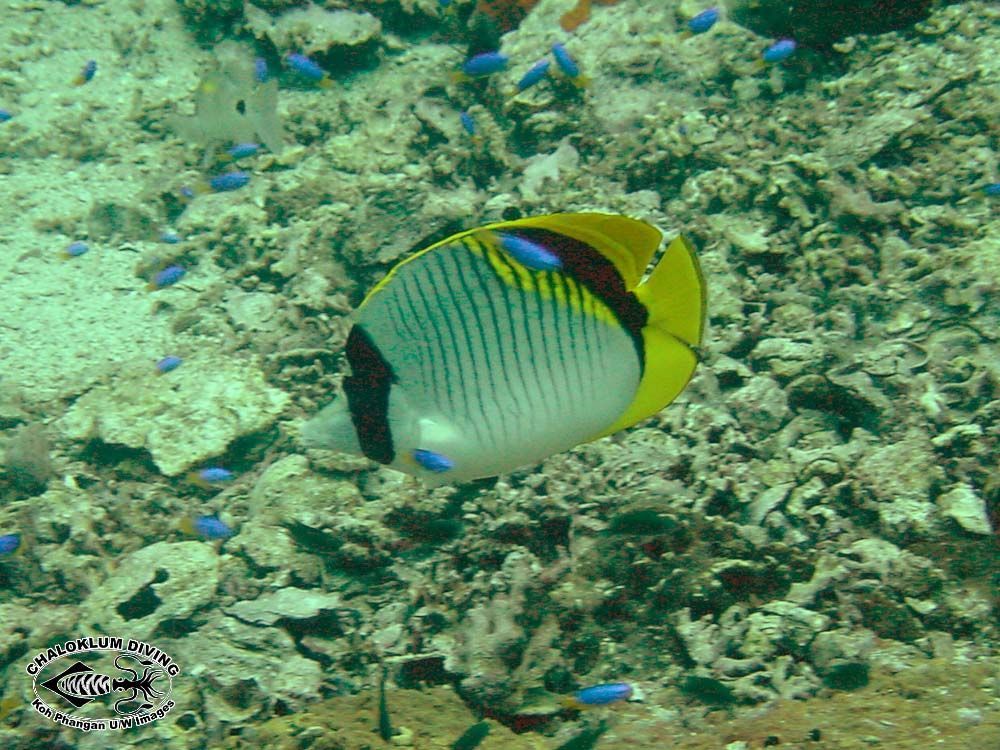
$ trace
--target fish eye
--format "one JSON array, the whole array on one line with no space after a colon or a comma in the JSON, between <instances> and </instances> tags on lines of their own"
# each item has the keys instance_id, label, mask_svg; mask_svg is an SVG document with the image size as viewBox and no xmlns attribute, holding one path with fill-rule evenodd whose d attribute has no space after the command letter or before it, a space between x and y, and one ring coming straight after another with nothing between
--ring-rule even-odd
<instances>
[{"instance_id":1,"label":"fish eye","mask_svg":"<svg viewBox=\"0 0 1000 750\"><path fill-rule=\"evenodd\" d=\"M246 107L244 99L239 99L236 104L236 108L237 112L241 115L246 115Z\"/></svg>"}]
</instances>

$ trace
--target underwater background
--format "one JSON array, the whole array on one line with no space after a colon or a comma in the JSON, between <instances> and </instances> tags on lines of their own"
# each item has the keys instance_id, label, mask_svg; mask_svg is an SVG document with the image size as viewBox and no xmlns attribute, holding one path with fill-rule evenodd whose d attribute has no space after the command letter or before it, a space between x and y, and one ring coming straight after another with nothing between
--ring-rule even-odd
<instances>
[{"instance_id":1,"label":"underwater background","mask_svg":"<svg viewBox=\"0 0 1000 750\"><path fill-rule=\"evenodd\" d=\"M998 657L1000 481L1000 7L997 3L884 0L619 0L325 0L6 0L0 21L0 747L411 748L955 748L1000 746L1000 661ZM638 217L696 246L708 291L708 327L694 379L673 405L638 426L501 477L432 489L367 460L301 446L300 426L337 394L352 310L396 262L434 238L507 218L594 210ZM155 645L177 665L166 715L118 732L60 725L31 706L43 692L26 670L37 653L86 636L116 636ZM592 706L579 689L627 682L629 698ZM113 717L110 682L78 716Z\"/></svg>"}]
</instances>

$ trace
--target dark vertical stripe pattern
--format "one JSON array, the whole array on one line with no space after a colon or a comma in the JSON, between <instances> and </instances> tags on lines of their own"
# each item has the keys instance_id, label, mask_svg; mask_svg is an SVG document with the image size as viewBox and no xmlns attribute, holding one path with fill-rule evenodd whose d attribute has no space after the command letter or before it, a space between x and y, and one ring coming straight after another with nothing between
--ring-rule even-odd
<instances>
[{"instance_id":1,"label":"dark vertical stripe pattern","mask_svg":"<svg viewBox=\"0 0 1000 750\"><path fill-rule=\"evenodd\" d=\"M346 345L346 354L352 374L344 379L344 389L348 402L351 418L356 430L362 452L370 459L386 464L394 460L394 449L388 421L388 405L390 388L393 379L392 370L375 345L360 325L354 325L349 333Z\"/></svg>"},{"instance_id":2,"label":"dark vertical stripe pattern","mask_svg":"<svg viewBox=\"0 0 1000 750\"><path fill-rule=\"evenodd\" d=\"M642 335L641 331L648 319L648 312L631 291L626 290L623 280L612 262L590 245L568 236L547 230L533 227L518 227L512 230L503 230L508 234L520 236L553 252L563 262L563 272L575 279L606 304L632 338L640 358L640 362L644 361Z\"/></svg>"}]
</instances>

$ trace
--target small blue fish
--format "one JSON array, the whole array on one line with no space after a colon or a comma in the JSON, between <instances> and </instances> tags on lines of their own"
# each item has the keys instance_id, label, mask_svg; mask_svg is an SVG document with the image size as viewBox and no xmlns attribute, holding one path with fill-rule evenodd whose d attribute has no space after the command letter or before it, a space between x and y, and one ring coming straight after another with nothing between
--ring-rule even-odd
<instances>
[{"instance_id":1,"label":"small blue fish","mask_svg":"<svg viewBox=\"0 0 1000 750\"><path fill-rule=\"evenodd\" d=\"M73 258L81 256L89 251L89 247L86 242L77 240L71 243L64 249L62 254L65 259Z\"/></svg>"},{"instance_id":2,"label":"small blue fish","mask_svg":"<svg viewBox=\"0 0 1000 750\"><path fill-rule=\"evenodd\" d=\"M989 197L993 197L1000 196L1000 182L995 182L985 185L982 190L984 194Z\"/></svg>"},{"instance_id":3,"label":"small blue fish","mask_svg":"<svg viewBox=\"0 0 1000 750\"><path fill-rule=\"evenodd\" d=\"M322 88L328 88L332 85L332 81L326 72L316 63L308 57L299 53L289 53L285 59L291 69L304 79L317 85Z\"/></svg>"},{"instance_id":4,"label":"small blue fish","mask_svg":"<svg viewBox=\"0 0 1000 750\"><path fill-rule=\"evenodd\" d=\"M563 263L558 256L537 243L523 237L508 233L498 233L500 246L512 256L517 261L528 268L541 271L555 271L563 268Z\"/></svg>"},{"instance_id":5,"label":"small blue fish","mask_svg":"<svg viewBox=\"0 0 1000 750\"><path fill-rule=\"evenodd\" d=\"M208 181L207 185L210 190L214 192L225 192L237 190L246 186L250 181L250 174L243 171L234 171L212 177Z\"/></svg>"},{"instance_id":6,"label":"small blue fish","mask_svg":"<svg viewBox=\"0 0 1000 750\"><path fill-rule=\"evenodd\" d=\"M183 278L186 273L185 269L178 265L170 265L156 273L150 283L150 289L160 289L171 286L179 282Z\"/></svg>"},{"instance_id":7,"label":"small blue fish","mask_svg":"<svg viewBox=\"0 0 1000 750\"><path fill-rule=\"evenodd\" d=\"M201 481L208 483L222 483L232 481L234 477L233 471L220 467L208 467L196 472L196 477Z\"/></svg>"},{"instance_id":8,"label":"small blue fish","mask_svg":"<svg viewBox=\"0 0 1000 750\"><path fill-rule=\"evenodd\" d=\"M231 158L235 160L252 156L258 153L261 145L251 142L239 143L232 146L225 151Z\"/></svg>"},{"instance_id":9,"label":"small blue fish","mask_svg":"<svg viewBox=\"0 0 1000 750\"><path fill-rule=\"evenodd\" d=\"M180 526L183 533L195 536L199 536L211 540L225 539L233 535L233 530L224 522L215 516L206 516L182 518Z\"/></svg>"},{"instance_id":10,"label":"small blue fish","mask_svg":"<svg viewBox=\"0 0 1000 750\"><path fill-rule=\"evenodd\" d=\"M552 45L552 52L558 66L562 72L570 78L574 78L580 76L580 70L577 64L563 44L557 42Z\"/></svg>"},{"instance_id":11,"label":"small blue fish","mask_svg":"<svg viewBox=\"0 0 1000 750\"><path fill-rule=\"evenodd\" d=\"M0 557L10 555L17 551L21 544L21 536L16 533L9 533L11 534L0 535Z\"/></svg>"},{"instance_id":12,"label":"small blue fish","mask_svg":"<svg viewBox=\"0 0 1000 750\"><path fill-rule=\"evenodd\" d=\"M160 241L166 244L177 244L181 242L181 237L176 232L169 230L163 230L159 237Z\"/></svg>"},{"instance_id":13,"label":"small blue fish","mask_svg":"<svg viewBox=\"0 0 1000 750\"><path fill-rule=\"evenodd\" d=\"M451 470L454 466L454 462L442 454L430 450L420 449L414 449L412 453L413 459L423 468L434 473L442 473Z\"/></svg>"},{"instance_id":14,"label":"small blue fish","mask_svg":"<svg viewBox=\"0 0 1000 750\"><path fill-rule=\"evenodd\" d=\"M475 136L477 131L475 122L471 114L463 110L459 115L460 123L469 136Z\"/></svg>"},{"instance_id":15,"label":"small blue fish","mask_svg":"<svg viewBox=\"0 0 1000 750\"><path fill-rule=\"evenodd\" d=\"M97 64L95 60L88 60L83 67L78 75L73 79L73 85L80 86L85 84L92 80L97 70Z\"/></svg>"},{"instance_id":16,"label":"small blue fish","mask_svg":"<svg viewBox=\"0 0 1000 750\"><path fill-rule=\"evenodd\" d=\"M550 67L550 60L543 59L534 64L522 77L517 84L518 91L521 92L535 85L543 79L547 74Z\"/></svg>"},{"instance_id":17,"label":"small blue fish","mask_svg":"<svg viewBox=\"0 0 1000 750\"><path fill-rule=\"evenodd\" d=\"M701 34L710 30L720 18L720 9L717 7L711 7L700 12L690 19L687 23L687 27L692 34Z\"/></svg>"},{"instance_id":18,"label":"small blue fish","mask_svg":"<svg viewBox=\"0 0 1000 750\"><path fill-rule=\"evenodd\" d=\"M269 71L267 63L264 58L259 57L254 59L254 80L258 83L266 83L269 79Z\"/></svg>"},{"instance_id":19,"label":"small blue fish","mask_svg":"<svg viewBox=\"0 0 1000 750\"><path fill-rule=\"evenodd\" d=\"M582 74L579 66L562 43L557 43L553 44L551 49L557 65L561 72L572 82L579 87L585 87L590 80Z\"/></svg>"},{"instance_id":20,"label":"small blue fish","mask_svg":"<svg viewBox=\"0 0 1000 750\"><path fill-rule=\"evenodd\" d=\"M464 62L461 69L465 75L472 78L483 77L499 72L505 69L509 61L508 56L496 51L490 51L477 54L471 57Z\"/></svg>"},{"instance_id":21,"label":"small blue fish","mask_svg":"<svg viewBox=\"0 0 1000 750\"><path fill-rule=\"evenodd\" d=\"M566 708L577 710L587 707L605 705L629 699L633 693L632 687L627 683L608 683L593 686L582 689L561 701Z\"/></svg>"},{"instance_id":22,"label":"small blue fish","mask_svg":"<svg viewBox=\"0 0 1000 750\"><path fill-rule=\"evenodd\" d=\"M762 54L762 60L766 63L775 63L783 61L789 58L795 51L797 47L797 43L792 38L782 38L775 42L764 50Z\"/></svg>"},{"instance_id":23,"label":"small blue fish","mask_svg":"<svg viewBox=\"0 0 1000 750\"><path fill-rule=\"evenodd\" d=\"M7 122L13 118L13 114L8 110L0 108L0 123Z\"/></svg>"},{"instance_id":24,"label":"small blue fish","mask_svg":"<svg viewBox=\"0 0 1000 750\"><path fill-rule=\"evenodd\" d=\"M159 360L156 364L156 370L162 374L168 373L178 368L183 362L181 357L173 355L169 355Z\"/></svg>"}]
</instances>

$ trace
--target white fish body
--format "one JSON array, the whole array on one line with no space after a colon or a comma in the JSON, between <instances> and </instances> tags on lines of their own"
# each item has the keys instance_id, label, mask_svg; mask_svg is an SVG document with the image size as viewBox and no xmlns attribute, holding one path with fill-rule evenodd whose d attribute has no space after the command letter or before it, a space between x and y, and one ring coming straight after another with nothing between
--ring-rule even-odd
<instances>
[{"instance_id":1,"label":"white fish body","mask_svg":"<svg viewBox=\"0 0 1000 750\"><path fill-rule=\"evenodd\" d=\"M669 333L665 346L639 291L631 292L660 239L658 229L625 217L597 214L564 214L495 224L451 237L400 263L368 296L360 307L346 347L352 373L345 381L345 394L307 423L302 434L307 445L365 455L399 470L419 476L430 486L501 474L568 449L637 421L630 413L650 372L649 341L667 350L674 372L659 386L661 405L639 404L639 419L659 410L684 387L697 360L693 348L700 338L704 314L703 290L694 255L676 265L687 270L687 299L680 335ZM641 249L607 247L608 228L624 230L626 237L645 244ZM628 268L630 253L648 256ZM559 266L549 271L548 260Z\"/></svg>"}]
</instances>

